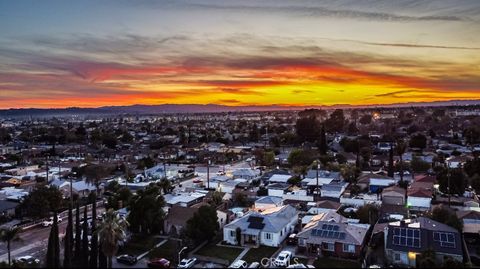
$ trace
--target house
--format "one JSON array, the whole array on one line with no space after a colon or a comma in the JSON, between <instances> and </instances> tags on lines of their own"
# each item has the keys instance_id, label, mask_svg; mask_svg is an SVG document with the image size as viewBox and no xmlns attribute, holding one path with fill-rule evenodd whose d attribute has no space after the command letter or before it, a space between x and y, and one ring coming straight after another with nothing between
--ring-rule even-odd
<instances>
[{"instance_id":1,"label":"house","mask_svg":"<svg viewBox=\"0 0 480 269\"><path fill-rule=\"evenodd\" d=\"M472 210L467 210L469 211L456 211L457 216L463 223L463 229L462 231L464 236L467 241L474 241L479 242L480 240L480 212Z\"/></svg>"},{"instance_id":2,"label":"house","mask_svg":"<svg viewBox=\"0 0 480 269\"><path fill-rule=\"evenodd\" d=\"M244 216L224 226L223 230L224 240L227 244L246 246L244 245L252 245L255 247L259 247L260 245L274 247L278 247L294 229L294 228L298 221L298 213L296 209L289 205L269 209L262 212L251 212Z\"/></svg>"},{"instance_id":3,"label":"house","mask_svg":"<svg viewBox=\"0 0 480 269\"><path fill-rule=\"evenodd\" d=\"M321 196L324 197L337 198L338 200L343 193L348 185L348 183L347 182L339 181L333 181L329 183L322 186L321 191Z\"/></svg>"},{"instance_id":4,"label":"house","mask_svg":"<svg viewBox=\"0 0 480 269\"><path fill-rule=\"evenodd\" d=\"M278 207L283 205L283 199L279 197L273 196L265 196L256 200L254 205L256 210L261 211L263 211L272 208Z\"/></svg>"},{"instance_id":5,"label":"house","mask_svg":"<svg viewBox=\"0 0 480 269\"><path fill-rule=\"evenodd\" d=\"M290 188L289 184L279 183L275 183L273 184L269 184L267 187L268 192L268 196L272 196L283 197L284 193Z\"/></svg>"},{"instance_id":6,"label":"house","mask_svg":"<svg viewBox=\"0 0 480 269\"><path fill-rule=\"evenodd\" d=\"M72 186L72 190L75 195L76 192L80 198L85 197L86 197L92 192L96 191L96 186L93 184L87 183L87 182L83 180L81 181L73 182Z\"/></svg>"},{"instance_id":7,"label":"house","mask_svg":"<svg viewBox=\"0 0 480 269\"><path fill-rule=\"evenodd\" d=\"M173 205L169 210L164 223L164 232L169 235L176 236L180 235L180 233L186 226L187 221L198 211L198 207L185 207L177 205Z\"/></svg>"},{"instance_id":8,"label":"house","mask_svg":"<svg viewBox=\"0 0 480 269\"><path fill-rule=\"evenodd\" d=\"M467 161L471 159L471 157L467 156L454 156L447 158L448 167L451 168L459 168L463 166Z\"/></svg>"},{"instance_id":9,"label":"house","mask_svg":"<svg viewBox=\"0 0 480 269\"><path fill-rule=\"evenodd\" d=\"M425 251L430 249L434 251L438 262L443 262L444 257L450 257L461 262L463 261L463 255L461 238L460 234L456 229L425 217L420 217L416 219L410 219L403 221L390 222L385 228L384 232L385 248L385 256L390 264L401 266L407 266L416 267L416 260L418 255Z\"/></svg>"},{"instance_id":10,"label":"house","mask_svg":"<svg viewBox=\"0 0 480 269\"><path fill-rule=\"evenodd\" d=\"M416 181L411 184L407 190L407 204L410 210L419 211L424 211L430 209L433 193L433 183L429 182L422 182Z\"/></svg>"},{"instance_id":11,"label":"house","mask_svg":"<svg viewBox=\"0 0 480 269\"><path fill-rule=\"evenodd\" d=\"M362 189L367 189L368 187L368 191L373 192L378 192L383 189L392 185L395 185L397 181L393 178L383 175L369 172L367 173L362 173L359 177L357 181L357 186L358 186Z\"/></svg>"},{"instance_id":12,"label":"house","mask_svg":"<svg viewBox=\"0 0 480 269\"><path fill-rule=\"evenodd\" d=\"M202 201L206 195L206 193L200 192L184 192L186 193L181 193L165 194L164 197L166 204L170 206L176 205L184 207L189 207Z\"/></svg>"},{"instance_id":13,"label":"house","mask_svg":"<svg viewBox=\"0 0 480 269\"><path fill-rule=\"evenodd\" d=\"M11 217L15 215L15 210L19 204L19 203L11 201L1 200L0 201L0 216L5 217Z\"/></svg>"},{"instance_id":14,"label":"house","mask_svg":"<svg viewBox=\"0 0 480 269\"><path fill-rule=\"evenodd\" d=\"M382 199L382 204L395 205L404 205L405 203L406 190L403 188L396 186L391 186L391 187L384 188L381 195Z\"/></svg>"},{"instance_id":15,"label":"house","mask_svg":"<svg viewBox=\"0 0 480 269\"><path fill-rule=\"evenodd\" d=\"M241 178L247 180L251 180L255 179L258 175L257 171L254 170L249 168L242 168L235 170L232 174L234 179Z\"/></svg>"},{"instance_id":16,"label":"house","mask_svg":"<svg viewBox=\"0 0 480 269\"><path fill-rule=\"evenodd\" d=\"M317 181L319 187L322 187L323 185L331 183L333 181L342 181L343 177L341 176L340 172L334 172L323 170L318 170L318 181L317 178L317 170L308 170L307 174L303 180L301 182L302 186L308 188L313 192L317 185Z\"/></svg>"},{"instance_id":17,"label":"house","mask_svg":"<svg viewBox=\"0 0 480 269\"><path fill-rule=\"evenodd\" d=\"M269 184L270 183L288 183L288 182L292 177L291 175L275 174L268 179Z\"/></svg>"},{"instance_id":18,"label":"house","mask_svg":"<svg viewBox=\"0 0 480 269\"><path fill-rule=\"evenodd\" d=\"M366 235L369 229L370 225L364 224L351 223L344 217L333 211L328 211L330 212L320 214L312 218L309 223L305 226L301 232L297 234L299 248L305 250L307 254L334 256L345 258L356 258L360 257L362 249L366 239Z\"/></svg>"},{"instance_id":19,"label":"house","mask_svg":"<svg viewBox=\"0 0 480 269\"><path fill-rule=\"evenodd\" d=\"M315 214L313 215L324 213L331 211L337 212L338 210L341 206L341 204L337 202L328 200L321 200L323 201L314 202L310 202L306 205L309 206L308 213L309 214Z\"/></svg>"}]
</instances>

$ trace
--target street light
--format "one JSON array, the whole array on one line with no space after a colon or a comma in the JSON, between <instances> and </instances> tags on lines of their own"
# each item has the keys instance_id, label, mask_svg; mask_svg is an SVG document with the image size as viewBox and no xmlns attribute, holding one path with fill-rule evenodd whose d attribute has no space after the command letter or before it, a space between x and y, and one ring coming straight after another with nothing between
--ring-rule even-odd
<instances>
[{"instance_id":1,"label":"street light","mask_svg":"<svg viewBox=\"0 0 480 269\"><path fill-rule=\"evenodd\" d=\"M179 251L178 256L178 263L180 263L181 259L181 254L184 250L188 249L188 247L184 247Z\"/></svg>"}]
</instances>

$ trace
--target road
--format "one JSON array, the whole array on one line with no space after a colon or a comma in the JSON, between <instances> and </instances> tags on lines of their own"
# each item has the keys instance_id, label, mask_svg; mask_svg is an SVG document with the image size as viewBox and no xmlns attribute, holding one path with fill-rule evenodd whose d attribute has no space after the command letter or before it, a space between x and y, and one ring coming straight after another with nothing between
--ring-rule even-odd
<instances>
[{"instance_id":1,"label":"road","mask_svg":"<svg viewBox=\"0 0 480 269\"><path fill-rule=\"evenodd\" d=\"M25 231L21 232L19 236L20 240L11 243L11 256L12 260L18 257L28 255L32 256L39 259L43 261L45 257L48 244L48 239L51 227L42 227L41 225L34 228L29 229ZM8 259L6 243L0 241L0 261L7 261ZM67 218L64 218L62 222L59 225L59 234L61 238L65 234L67 223ZM97 213L98 215L102 214L105 210L103 207L99 207ZM88 216L91 216L91 211L88 211ZM83 210L80 211L83 213Z\"/></svg>"}]
</instances>

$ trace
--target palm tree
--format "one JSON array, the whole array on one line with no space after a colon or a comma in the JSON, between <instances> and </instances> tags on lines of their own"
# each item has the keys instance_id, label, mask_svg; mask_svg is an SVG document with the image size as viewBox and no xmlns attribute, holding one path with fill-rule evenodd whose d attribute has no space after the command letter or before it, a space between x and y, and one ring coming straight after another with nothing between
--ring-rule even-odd
<instances>
[{"instance_id":1,"label":"palm tree","mask_svg":"<svg viewBox=\"0 0 480 269\"><path fill-rule=\"evenodd\" d=\"M397 141L397 146L396 144L395 150L400 159L400 183L403 184L403 154L405 153L407 146L405 142L401 139L400 139L398 140Z\"/></svg>"},{"instance_id":2,"label":"palm tree","mask_svg":"<svg viewBox=\"0 0 480 269\"><path fill-rule=\"evenodd\" d=\"M126 236L126 231L128 223L125 219L119 217L117 213L113 209L109 209L106 214L99 226L97 232L99 236L100 240L100 244L102 251L108 259L108 268L112 268L112 259L116 254L118 250L118 243L124 240Z\"/></svg>"},{"instance_id":3,"label":"palm tree","mask_svg":"<svg viewBox=\"0 0 480 269\"><path fill-rule=\"evenodd\" d=\"M20 228L5 228L0 230L0 241L6 242L7 244L8 260L8 264L10 268L11 265L11 242L17 241L21 240L19 236Z\"/></svg>"}]
</instances>

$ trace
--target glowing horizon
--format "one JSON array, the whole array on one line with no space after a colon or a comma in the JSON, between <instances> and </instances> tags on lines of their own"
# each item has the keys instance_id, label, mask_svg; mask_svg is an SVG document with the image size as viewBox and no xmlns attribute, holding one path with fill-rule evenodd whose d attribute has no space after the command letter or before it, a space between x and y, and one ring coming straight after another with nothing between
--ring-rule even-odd
<instances>
[{"instance_id":1,"label":"glowing horizon","mask_svg":"<svg viewBox=\"0 0 480 269\"><path fill-rule=\"evenodd\" d=\"M42 1L0 2L0 108L31 108L92 107L143 104L215 104L235 106L257 105L312 106L344 104L364 105L480 99L480 1L410 1L402 5L401 1L379 2L371 7L372 2L366 0L352 1L256 1L228 2L209 0L187 1L139 1L84 1L80 2Z\"/></svg>"}]
</instances>

